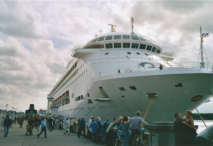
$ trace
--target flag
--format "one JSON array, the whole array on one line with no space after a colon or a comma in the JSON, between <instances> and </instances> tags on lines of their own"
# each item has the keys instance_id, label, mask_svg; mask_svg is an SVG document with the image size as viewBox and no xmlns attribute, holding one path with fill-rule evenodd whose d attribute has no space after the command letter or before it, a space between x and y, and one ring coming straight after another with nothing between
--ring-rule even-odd
<instances>
[{"instance_id":1,"label":"flag","mask_svg":"<svg viewBox=\"0 0 213 146\"><path fill-rule=\"evenodd\" d=\"M209 35L209 33L202 33L202 37L208 37Z\"/></svg>"}]
</instances>

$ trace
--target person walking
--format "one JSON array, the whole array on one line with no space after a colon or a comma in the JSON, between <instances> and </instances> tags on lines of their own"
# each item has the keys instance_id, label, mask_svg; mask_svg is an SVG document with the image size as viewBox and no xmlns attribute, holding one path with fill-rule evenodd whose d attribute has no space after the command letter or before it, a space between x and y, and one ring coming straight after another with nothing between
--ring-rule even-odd
<instances>
[{"instance_id":1,"label":"person walking","mask_svg":"<svg viewBox=\"0 0 213 146\"><path fill-rule=\"evenodd\" d=\"M89 127L90 129L91 127L92 133L92 138L93 142L95 142L96 144L96 141L97 143L96 138L98 127L97 121L96 123L94 117L92 117L92 122Z\"/></svg>"},{"instance_id":2,"label":"person walking","mask_svg":"<svg viewBox=\"0 0 213 146\"><path fill-rule=\"evenodd\" d=\"M11 118L10 120L9 115L7 115L4 121L4 137L7 137L9 132L9 128L11 125Z\"/></svg>"},{"instance_id":3,"label":"person walking","mask_svg":"<svg viewBox=\"0 0 213 146\"><path fill-rule=\"evenodd\" d=\"M46 138L47 138L46 125L45 120L44 122L44 118L42 118L41 125L41 132L38 134L37 135L38 139L40 135L44 132L45 139Z\"/></svg>"},{"instance_id":4,"label":"person walking","mask_svg":"<svg viewBox=\"0 0 213 146\"><path fill-rule=\"evenodd\" d=\"M70 120L70 132L73 132L74 123L74 119L72 117Z\"/></svg>"},{"instance_id":5,"label":"person walking","mask_svg":"<svg viewBox=\"0 0 213 146\"><path fill-rule=\"evenodd\" d=\"M109 119L108 119L105 121L104 122L101 129L101 143L104 144L105 142L105 137L107 128L109 124Z\"/></svg>"},{"instance_id":6,"label":"person walking","mask_svg":"<svg viewBox=\"0 0 213 146\"><path fill-rule=\"evenodd\" d=\"M20 119L19 125L20 123L20 127L21 129L24 121L24 118L22 116Z\"/></svg>"},{"instance_id":7,"label":"person walking","mask_svg":"<svg viewBox=\"0 0 213 146\"><path fill-rule=\"evenodd\" d=\"M86 120L85 122L86 117L83 117L81 121L80 122L80 128L78 132L78 137L79 139L82 132L83 130L84 138L86 138L85 132L85 128Z\"/></svg>"},{"instance_id":8,"label":"person walking","mask_svg":"<svg viewBox=\"0 0 213 146\"><path fill-rule=\"evenodd\" d=\"M68 135L70 135L70 131L69 133L70 127L70 122L69 118L66 118L65 122L64 120L65 124L65 130L64 134L65 136L67 131Z\"/></svg>"},{"instance_id":9,"label":"person walking","mask_svg":"<svg viewBox=\"0 0 213 146\"><path fill-rule=\"evenodd\" d=\"M41 133L40 132L41 118L40 116L37 116L35 120L35 127L37 130L37 134Z\"/></svg>"},{"instance_id":10,"label":"person walking","mask_svg":"<svg viewBox=\"0 0 213 146\"><path fill-rule=\"evenodd\" d=\"M4 122L5 118L3 117L2 116L1 123L1 131L5 130L4 129Z\"/></svg>"}]
</instances>

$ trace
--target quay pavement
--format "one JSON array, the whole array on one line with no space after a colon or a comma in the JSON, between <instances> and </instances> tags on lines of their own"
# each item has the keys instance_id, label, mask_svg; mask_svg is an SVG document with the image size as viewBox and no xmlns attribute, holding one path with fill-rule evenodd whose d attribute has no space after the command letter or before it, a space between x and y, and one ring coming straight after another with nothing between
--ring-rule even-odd
<instances>
[{"instance_id":1,"label":"quay pavement","mask_svg":"<svg viewBox=\"0 0 213 146\"><path fill-rule=\"evenodd\" d=\"M8 137L4 137L4 133L2 130L0 133L0 146L98 146L101 144L96 144L91 141L92 140L87 139L82 136L79 138L78 138L76 133L72 133L69 135L64 135L64 130L54 130L51 132L50 133L48 129L47 132L47 137L49 138L44 138L44 132L38 139L37 136L37 130L35 129L33 129L33 135L31 136L25 136L26 129L26 125L27 121L24 121L24 124L21 129L18 124L13 124L12 128L10 128L9 132Z\"/></svg>"}]
</instances>

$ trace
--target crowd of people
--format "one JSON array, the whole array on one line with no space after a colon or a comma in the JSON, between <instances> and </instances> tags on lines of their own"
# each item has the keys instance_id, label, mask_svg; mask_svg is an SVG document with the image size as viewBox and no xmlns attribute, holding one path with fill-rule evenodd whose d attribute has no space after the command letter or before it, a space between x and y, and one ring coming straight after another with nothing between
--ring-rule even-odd
<instances>
[{"instance_id":1,"label":"crowd of people","mask_svg":"<svg viewBox=\"0 0 213 146\"><path fill-rule=\"evenodd\" d=\"M70 133L76 133L78 138L82 137L90 139L95 143L99 143L104 144L107 146L112 146L116 145L119 140L122 136L124 142L123 145L126 146L132 145L135 135L144 134L144 128L140 125L145 124L149 124L141 118L141 114L138 110L135 116L130 118L128 115L113 118L111 122L109 117L101 122L101 118L92 116L87 120L86 117L80 117L76 120L73 116L72 118L68 117L66 119L59 117L42 117L38 116L34 117L29 117L27 122L25 135L33 135L33 129L37 129L37 137L39 138L44 131L44 137L47 138L47 130L51 131L56 130L60 130L64 129L64 135L70 135ZM180 113L175 113L174 129L175 131L175 146L209 146L213 139L213 125L208 127L198 135L196 131L196 127L192 118L193 113L190 111L186 111L184 120ZM5 130L4 131L4 136L7 137L8 133L13 121L9 118L9 114L1 119L1 131ZM19 117L15 119L20 126L21 129L24 121L24 117ZM88 120L88 123L86 121Z\"/></svg>"}]
</instances>

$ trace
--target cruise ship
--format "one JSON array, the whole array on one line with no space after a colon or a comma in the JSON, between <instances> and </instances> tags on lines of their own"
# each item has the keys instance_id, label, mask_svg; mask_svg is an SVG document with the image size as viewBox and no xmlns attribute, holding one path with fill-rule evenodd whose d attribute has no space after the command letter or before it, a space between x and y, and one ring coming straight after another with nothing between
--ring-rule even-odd
<instances>
[{"instance_id":1,"label":"cruise ship","mask_svg":"<svg viewBox=\"0 0 213 146\"><path fill-rule=\"evenodd\" d=\"M98 116L104 119L117 117L123 115L135 116L136 111L141 111L143 117L149 122L169 122L174 120L174 113L179 112L184 115L185 110L193 110L212 96L213 90L213 73L212 69L205 66L204 62L201 62L199 66L193 66L186 64L182 64L175 62L171 54L165 53L163 49L150 39L134 32L126 33L115 32L112 25L112 32L97 36L81 47L75 48L72 54L73 58L68 64L65 71L62 76L47 96L48 102L48 112L54 115L59 115L72 117L85 116L88 118L91 116Z\"/></svg>"}]
</instances>

